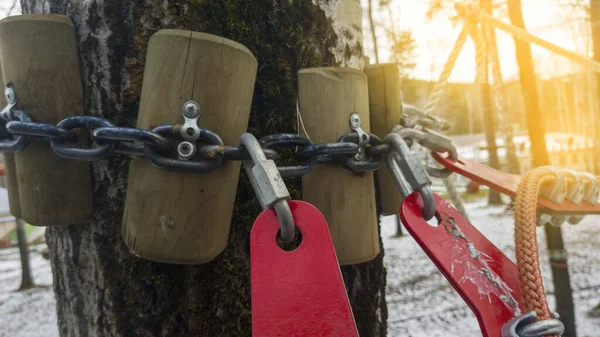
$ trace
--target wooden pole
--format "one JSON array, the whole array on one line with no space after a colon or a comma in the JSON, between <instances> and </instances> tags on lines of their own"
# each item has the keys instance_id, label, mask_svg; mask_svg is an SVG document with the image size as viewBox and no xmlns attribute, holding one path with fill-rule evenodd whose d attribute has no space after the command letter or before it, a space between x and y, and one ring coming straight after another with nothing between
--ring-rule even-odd
<instances>
[{"instance_id":1,"label":"wooden pole","mask_svg":"<svg viewBox=\"0 0 600 337\"><path fill-rule=\"evenodd\" d=\"M378 64L365 68L365 72L368 78L369 98L369 107L371 132L382 139L393 127L401 122L402 116L401 81L397 63L389 63L387 64ZM381 214L386 215L398 215L399 206L402 200L401 196L395 182L390 173L384 166L382 169L375 172L378 184L378 191L381 210ZM397 225L397 235L402 235L399 219Z\"/></svg>"},{"instance_id":2,"label":"wooden pole","mask_svg":"<svg viewBox=\"0 0 600 337\"><path fill-rule=\"evenodd\" d=\"M181 108L187 100L196 100L200 106L199 126L217 133L226 144L239 144L239 137L247 128L257 68L257 61L249 50L240 44L217 36L180 30L161 30L150 39L145 69L137 127L147 129L160 124L182 124ZM131 161L123 224L123 235L128 246L141 256L154 261L184 264L198 264L210 261L225 249L229 238L230 226L240 169L240 162L226 162L216 171L206 174L190 174L171 172L155 168L143 158L136 158Z\"/></svg>"},{"instance_id":3,"label":"wooden pole","mask_svg":"<svg viewBox=\"0 0 600 337\"><path fill-rule=\"evenodd\" d=\"M340 264L355 264L372 260L379 252L379 245L374 186L372 173L353 173L334 165L319 165L309 174L302 178L303 199L317 207L327 219ZM300 109L308 137L315 143L336 142L342 135L351 132L349 117L354 111L361 116L361 128L367 132L370 130L369 123L368 83L367 76L360 71L348 68L312 68L299 71L298 76Z\"/></svg>"},{"instance_id":4,"label":"wooden pole","mask_svg":"<svg viewBox=\"0 0 600 337\"><path fill-rule=\"evenodd\" d=\"M45 14L16 16L6 18L0 21L0 58L2 62L4 85L13 84L19 101L17 108L24 110L35 121L55 124L67 117L75 115L83 115L83 99L74 27L71 21L66 16ZM26 150L15 154L15 170L18 181L21 217L30 224L43 226L60 225L69 225L82 222L90 218L93 210L91 172L90 163L64 159L54 154L48 145L40 142L33 142ZM81 133L82 139L79 146L87 145L86 133ZM7 165L9 177L13 176L11 168Z\"/></svg>"}]
</instances>

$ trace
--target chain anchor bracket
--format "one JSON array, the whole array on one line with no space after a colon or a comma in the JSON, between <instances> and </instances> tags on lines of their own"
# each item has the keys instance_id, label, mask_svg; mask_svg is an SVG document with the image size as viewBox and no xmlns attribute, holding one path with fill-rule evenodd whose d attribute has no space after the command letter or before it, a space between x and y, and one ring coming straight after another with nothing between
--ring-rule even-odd
<instances>
[{"instance_id":1,"label":"chain anchor bracket","mask_svg":"<svg viewBox=\"0 0 600 337\"><path fill-rule=\"evenodd\" d=\"M5 90L4 92L7 103L7 104L2 110L0 113L0 117L6 121L11 121L13 120L12 111L18 102L17 95L14 89L10 84Z\"/></svg>"},{"instance_id":2,"label":"chain anchor bracket","mask_svg":"<svg viewBox=\"0 0 600 337\"><path fill-rule=\"evenodd\" d=\"M184 122L181 128L180 134L184 141L180 142L177 147L178 159L183 160L190 160L195 154L197 149L196 146L196 142L200 137L199 119L201 115L199 103L190 99L183 104L181 112L184 119Z\"/></svg>"},{"instance_id":3,"label":"chain anchor bracket","mask_svg":"<svg viewBox=\"0 0 600 337\"><path fill-rule=\"evenodd\" d=\"M365 156L365 146L369 143L370 139L370 135L364 131L361 127L361 121L360 117L358 113L352 113L349 118L350 124L351 129L358 134L358 144L359 148L357 152L354 157L355 160L362 160Z\"/></svg>"},{"instance_id":4,"label":"chain anchor bracket","mask_svg":"<svg viewBox=\"0 0 600 337\"><path fill-rule=\"evenodd\" d=\"M278 170L274 161L267 158L258 140L251 133L244 133L240 138L240 142L247 150L250 155L251 159L244 161L244 169L248 178L263 209L269 208L274 210L278 216L281 228L280 238L286 243L290 242L294 239L295 233L295 223L288 202L291 198L281 175Z\"/></svg>"}]
</instances>

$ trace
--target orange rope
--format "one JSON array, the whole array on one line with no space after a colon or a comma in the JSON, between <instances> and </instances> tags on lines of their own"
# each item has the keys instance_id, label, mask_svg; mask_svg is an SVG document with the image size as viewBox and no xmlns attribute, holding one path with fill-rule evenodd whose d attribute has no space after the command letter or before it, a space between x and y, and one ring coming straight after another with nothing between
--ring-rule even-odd
<instances>
[{"instance_id":1,"label":"orange rope","mask_svg":"<svg viewBox=\"0 0 600 337\"><path fill-rule=\"evenodd\" d=\"M545 183L555 180L555 175L551 172L543 168L537 168L524 175L518 186L515 204L515 245L517 265L521 291L523 298L523 304L526 312L536 311L538 320L550 319L552 315L548 305L543 285L539 264L538 246L536 234L537 200L540 187Z\"/></svg>"}]
</instances>

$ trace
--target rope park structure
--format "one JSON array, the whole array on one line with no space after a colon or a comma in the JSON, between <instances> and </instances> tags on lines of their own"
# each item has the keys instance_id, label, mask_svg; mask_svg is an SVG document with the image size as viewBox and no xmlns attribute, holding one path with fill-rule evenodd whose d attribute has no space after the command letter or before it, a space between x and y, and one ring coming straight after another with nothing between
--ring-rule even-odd
<instances>
[{"instance_id":1,"label":"rope park structure","mask_svg":"<svg viewBox=\"0 0 600 337\"><path fill-rule=\"evenodd\" d=\"M559 225L566 221L576 225L585 214L600 214L598 179L592 174L548 167L537 168L522 176L503 172L459 157L450 139L435 131L443 123L434 117L454 65L467 38L471 36L476 45L477 81L484 82L481 73L491 64L498 111L507 111L497 54L487 45L478 24L485 23L600 71L600 64L539 39L523 30L506 24L473 7L464 8L465 23L440 77L425 106L422 118L411 126L406 120L381 137L364 130L368 124L360 115L345 107L345 133L335 142L322 142L312 133L314 141L298 134L273 134L258 139L250 133L216 129L209 119L199 119L211 110L192 99L184 101L176 115L139 116L137 128L121 127L104 118L80 115L68 109L67 98L55 93L64 108L53 116L46 115L35 97L37 86L29 83L42 80L23 75L8 63L23 56L16 47L2 57L6 106L0 113L2 120L0 149L6 156L6 175L12 214L36 225L71 225L91 216L89 197L89 169L84 163L104 159L115 153L132 156L122 238L135 254L152 261L182 264L201 264L213 260L226 246L229 227L205 221L196 229L184 228L180 236L159 236L156 231L174 230L177 220L163 215L157 230L150 227L141 213L152 213L149 199L169 199L147 182L173 178L173 190L190 185L188 178L219 173L224 180L214 182L220 190L224 184L235 186L238 171L230 163L241 162L264 211L255 220L250 237L252 328L254 336L358 336L338 265L367 261L377 254L372 241L374 227L334 224L330 216L337 211L309 193L304 193L304 201L292 200L284 182L285 178L308 177L322 169L345 173L339 183L346 187L361 179L373 185L363 174L380 170L384 161L402 198L399 211L403 224L477 316L484 336L518 337L559 336L565 327L548 307L540 274L535 225L547 222ZM458 173L515 198L515 227L516 265L471 225L451 184L444 180L455 208L430 190L431 177L446 179L451 173ZM3 47L28 40L5 38L18 31L25 35L31 28L57 24L65 31L72 28L59 15L41 15L34 18L13 17L0 23L0 43ZM301 70L306 82L300 84L299 104L306 120L311 107L306 98L313 76L330 70ZM426 167L409 149L415 142L432 151L432 156L443 168ZM248 60L247 68L256 67L256 62L242 46L221 38L218 47ZM280 167L275 163L281 148L294 148L295 163ZM168 100L149 91L142 95L143 107ZM179 32L158 32L149 49L171 39ZM357 240L347 238L350 226L364 249L347 249ZM512 146L512 134L505 122L500 122L508 147ZM53 163L56 176L38 170L41 163ZM156 69L161 58L148 56L146 69ZM252 77L229 77L231 83L252 83ZM285 298L300 298L311 304L300 307ZM57 213L55 199L68 199ZM230 139L239 138L239 145L226 145L225 139ZM214 37L203 34L197 37L214 44ZM237 87L232 92L240 95L248 92ZM425 221L438 220L438 226L431 226ZM184 202L175 198L177 209ZM193 250L179 249L194 244Z\"/></svg>"}]
</instances>

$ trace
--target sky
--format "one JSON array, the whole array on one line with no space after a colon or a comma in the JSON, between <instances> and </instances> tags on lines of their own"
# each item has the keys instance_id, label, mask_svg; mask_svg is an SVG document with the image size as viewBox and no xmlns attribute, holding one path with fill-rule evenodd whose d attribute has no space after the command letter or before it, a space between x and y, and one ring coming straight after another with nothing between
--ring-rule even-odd
<instances>
[{"instance_id":1,"label":"sky","mask_svg":"<svg viewBox=\"0 0 600 337\"><path fill-rule=\"evenodd\" d=\"M431 80L437 79L460 30L461 22L454 27L449 18L454 12L452 7L428 21L425 14L429 6L429 0L390 0L395 29L410 29L417 42L415 56L416 68L409 74L415 78ZM585 55L590 55L590 42L589 23L585 18L585 13L573 10L565 6L573 0L522 0L524 20L528 31L540 37L569 50ZM559 56L553 55L535 45L532 49L538 75L544 78L571 72L579 67L575 64ZM518 68L515 60L514 43L510 35L497 30L498 46L502 71L505 80L518 78ZM474 47L470 40L465 44L450 81L472 82L475 76ZM367 0L361 0L364 10L363 22L365 51L374 64L375 59L367 13ZM377 31L380 59L380 63L389 62L390 53L389 44L384 29L379 27ZM375 21L381 26L391 27L387 11L380 11L376 8L374 12ZM372 0L376 6L380 0Z\"/></svg>"}]
</instances>

